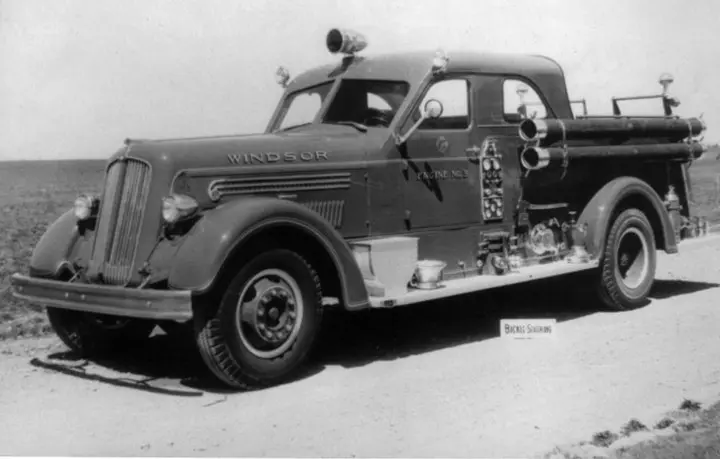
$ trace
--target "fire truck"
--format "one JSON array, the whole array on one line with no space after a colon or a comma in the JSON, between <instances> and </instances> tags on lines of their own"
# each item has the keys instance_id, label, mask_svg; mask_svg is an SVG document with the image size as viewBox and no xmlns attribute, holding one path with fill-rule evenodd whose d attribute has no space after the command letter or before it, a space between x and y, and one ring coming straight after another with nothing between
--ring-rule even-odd
<instances>
[{"instance_id":1,"label":"fire truck","mask_svg":"<svg viewBox=\"0 0 720 459\"><path fill-rule=\"evenodd\" d=\"M627 310L645 305L655 276L657 252L677 253L681 241L707 234L707 222L690 214L691 191L687 168L705 152L700 136L706 128L702 118L685 118L672 114L679 102L668 90L672 75L661 76L662 94L612 98L613 115L589 116L584 101L570 100L561 66L546 56L441 50L365 55L367 41L363 34L334 28L327 34L325 47L338 58L291 78L289 71L281 66L275 76L284 91L263 134L128 141L108 159L100 196L79 195L72 208L49 227L34 249L28 272L12 276L13 295L46 308L53 330L70 349L89 358L144 343L157 326L169 330L190 328L206 366L223 383L238 390L285 383L307 364L328 307L352 312L372 308L402 307L510 285L579 272L588 291L608 309ZM652 116L623 116L619 106L630 99L657 98L662 112ZM583 115L573 113L572 103L583 103Z\"/></svg>"}]
</instances>

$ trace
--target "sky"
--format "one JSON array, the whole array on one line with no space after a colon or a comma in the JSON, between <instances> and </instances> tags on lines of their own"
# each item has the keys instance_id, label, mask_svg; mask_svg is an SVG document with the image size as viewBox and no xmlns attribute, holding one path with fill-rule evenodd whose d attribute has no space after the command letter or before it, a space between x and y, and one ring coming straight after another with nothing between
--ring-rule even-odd
<instances>
[{"instance_id":1,"label":"sky","mask_svg":"<svg viewBox=\"0 0 720 459\"><path fill-rule=\"evenodd\" d=\"M325 35L331 27L346 27L364 33L369 43L363 54L444 48L452 59L452 49L545 54L563 65L571 98L586 98L590 114L609 114L611 96L659 93L658 75L669 71L675 79L670 92L682 101L676 114L703 117L708 125L705 142L720 142L720 30L720 1L714 0L504 0L302 0L164 0L0 0L0 160L106 158L121 146L125 138L165 138L262 132L282 93L274 78L278 65L286 66L293 75L314 66L339 60L325 50Z\"/></svg>"}]
</instances>

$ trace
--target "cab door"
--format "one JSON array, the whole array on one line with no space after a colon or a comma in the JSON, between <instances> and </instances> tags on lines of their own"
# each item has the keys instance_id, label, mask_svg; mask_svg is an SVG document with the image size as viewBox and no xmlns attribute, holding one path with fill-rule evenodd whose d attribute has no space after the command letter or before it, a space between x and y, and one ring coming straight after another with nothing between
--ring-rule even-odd
<instances>
[{"instance_id":1,"label":"cab door","mask_svg":"<svg viewBox=\"0 0 720 459\"><path fill-rule=\"evenodd\" d=\"M443 104L443 112L439 118L425 120L401 148L401 154L404 159L403 174L405 185L404 197L406 213L405 217L407 229L412 231L421 229L464 227L478 225L482 220L480 202L482 190L478 166L470 156L478 136L474 115L476 100L472 95L474 80L472 75L452 75L432 83L419 103L414 107L412 115L405 126L406 130L420 118L420 110L428 99L436 99Z\"/></svg>"},{"instance_id":2,"label":"cab door","mask_svg":"<svg viewBox=\"0 0 720 459\"><path fill-rule=\"evenodd\" d=\"M475 84L476 128L473 146L478 155L479 170L483 191L482 208L483 224L509 230L515 224L517 205L522 196L522 170L519 157L524 145L518 133L519 125L525 118L544 119L552 114L538 88L522 76L485 74L475 76ZM526 200L533 197L524 196Z\"/></svg>"}]
</instances>

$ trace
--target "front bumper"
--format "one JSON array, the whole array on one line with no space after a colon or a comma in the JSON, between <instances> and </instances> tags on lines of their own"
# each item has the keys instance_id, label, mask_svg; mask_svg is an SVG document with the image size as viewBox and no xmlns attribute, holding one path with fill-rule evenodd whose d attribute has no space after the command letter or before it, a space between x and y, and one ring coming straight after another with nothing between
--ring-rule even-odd
<instances>
[{"instance_id":1,"label":"front bumper","mask_svg":"<svg viewBox=\"0 0 720 459\"><path fill-rule=\"evenodd\" d=\"M36 278L18 274L11 276L12 292L14 297L46 306L103 314L149 319L186 321L192 318L192 303L190 291L138 289L93 284L73 283Z\"/></svg>"}]
</instances>

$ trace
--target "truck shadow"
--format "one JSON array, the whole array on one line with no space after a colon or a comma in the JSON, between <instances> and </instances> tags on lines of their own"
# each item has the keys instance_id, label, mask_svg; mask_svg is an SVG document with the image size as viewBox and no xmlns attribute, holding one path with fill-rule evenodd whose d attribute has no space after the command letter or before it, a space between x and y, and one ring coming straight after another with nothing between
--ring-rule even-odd
<instances>
[{"instance_id":1,"label":"truck shadow","mask_svg":"<svg viewBox=\"0 0 720 459\"><path fill-rule=\"evenodd\" d=\"M555 279L526 284L522 288L512 287L474 294L429 304L355 313L338 312L330 319L320 355L324 365L337 365L347 368L365 365L377 360L393 360L455 346L497 338L500 336L500 319L532 318L545 318L556 319L559 323L577 319L593 314L608 313L594 298L591 292L583 291L581 282L573 282L572 276L564 279ZM649 307L654 299L658 300L718 287L720 284L679 280L657 280L650 295Z\"/></svg>"},{"instance_id":2,"label":"truck shadow","mask_svg":"<svg viewBox=\"0 0 720 459\"><path fill-rule=\"evenodd\" d=\"M311 365L295 381L315 375L329 366L358 367L380 360L394 360L455 346L499 338L499 320L506 318L552 318L563 322L602 312L589 293L571 285L581 285L570 278L538 281L514 288L503 288L422 305L350 313L339 310L329 310ZM189 335L177 337L160 334L151 338L148 344L141 349L127 351L102 360L87 361L69 352L56 353L30 362L35 366L94 381L172 396L197 396L206 393L235 393L216 382L204 365ZM654 299L663 299L716 287L720 284L679 280L657 280L650 296Z\"/></svg>"}]
</instances>

